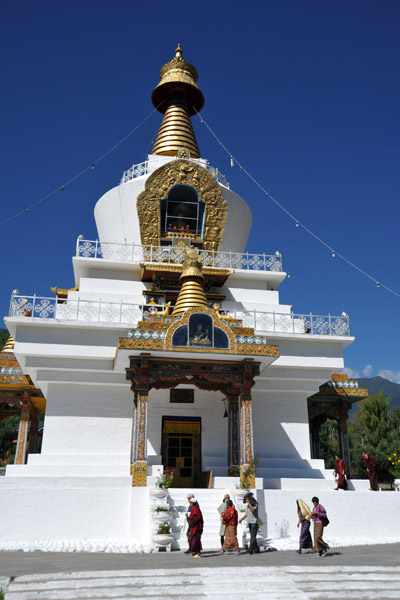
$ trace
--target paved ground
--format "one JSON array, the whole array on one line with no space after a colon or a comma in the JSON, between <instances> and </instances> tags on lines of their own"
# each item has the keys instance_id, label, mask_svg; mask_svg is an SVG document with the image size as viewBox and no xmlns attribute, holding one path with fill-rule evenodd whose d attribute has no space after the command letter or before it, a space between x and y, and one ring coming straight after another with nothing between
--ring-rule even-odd
<instances>
[{"instance_id":1,"label":"paved ground","mask_svg":"<svg viewBox=\"0 0 400 600\"><path fill-rule=\"evenodd\" d=\"M319 558L317 554L299 555L293 551L262 552L258 555L219 555L217 551L205 552L202 559L195 560L181 552L142 554L80 553L0 552L0 576L12 577L33 574L93 571L197 568L236 567L240 566L273 567L301 566L305 568L323 565L337 568L344 567L368 566L399 567L400 544L388 544L386 545L346 547L332 549L325 558Z\"/></svg>"}]
</instances>

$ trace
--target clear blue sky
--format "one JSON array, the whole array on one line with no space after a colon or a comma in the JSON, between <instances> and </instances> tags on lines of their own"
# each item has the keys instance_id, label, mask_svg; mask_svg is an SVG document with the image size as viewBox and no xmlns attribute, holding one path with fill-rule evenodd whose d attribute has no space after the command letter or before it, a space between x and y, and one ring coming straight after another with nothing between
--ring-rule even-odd
<instances>
[{"instance_id":1,"label":"clear blue sky","mask_svg":"<svg viewBox=\"0 0 400 600\"><path fill-rule=\"evenodd\" d=\"M206 102L202 115L232 152L265 188L320 237L373 276L400 292L399 271L399 128L400 86L399 73L400 3L396 0L350 0L333 2L286 0L250 3L226 2L179 3L93 0L63 2L23 1L2 3L2 68L1 221L65 182L96 159L140 122L152 109L150 97L162 65L173 57L177 41L182 44L185 58L197 67ZM255 219L248 247L249 252L283 252L284 268L292 274L280 287L281 303L292 304L294 312L349 314L355 343L345 350L345 364L355 372L385 376L400 383L399 341L400 327L400 300L353 270L299 229L236 168L231 168L228 158L195 116L193 120L202 155L227 176L232 188L249 202ZM162 117L158 113L96 168L36 208L0 228L2 251L1 313L7 315L10 293L16 287L24 294L52 295L49 286L70 287L74 285L71 259L79 233L92 240L97 237L92 210L98 198L118 182L124 170L144 159Z\"/></svg>"}]
</instances>

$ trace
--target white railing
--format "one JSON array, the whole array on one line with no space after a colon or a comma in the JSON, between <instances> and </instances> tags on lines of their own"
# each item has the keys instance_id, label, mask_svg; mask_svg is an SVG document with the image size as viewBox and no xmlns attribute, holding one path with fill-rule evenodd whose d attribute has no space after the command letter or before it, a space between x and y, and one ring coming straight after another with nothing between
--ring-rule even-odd
<instances>
[{"instance_id":1,"label":"white railing","mask_svg":"<svg viewBox=\"0 0 400 600\"><path fill-rule=\"evenodd\" d=\"M171 246L161 246L130 244L122 244L80 239L78 237L76 251L76 257L97 258L119 262L144 263L170 263L179 264L183 263L188 249ZM203 266L221 268L257 271L270 271L279 272L283 271L282 257L279 252L273 255L214 251L210 250L199 250L200 259Z\"/></svg>"},{"instance_id":2,"label":"white railing","mask_svg":"<svg viewBox=\"0 0 400 600\"><path fill-rule=\"evenodd\" d=\"M172 159L170 158L160 158L159 160L155 159L137 164L135 164L129 169L124 172L120 181L121 185L133 179L153 172L158 168ZM229 184L226 178L218 169L211 166L207 163L207 161L195 159L185 159L198 164L209 171L214 178L220 183L229 189Z\"/></svg>"},{"instance_id":3,"label":"white railing","mask_svg":"<svg viewBox=\"0 0 400 600\"><path fill-rule=\"evenodd\" d=\"M33 296L12 295L10 306L9 316L13 316L49 320L63 320L89 322L98 322L112 324L122 324L134 328L140 320L148 320L148 309L142 305L122 302L117 303L113 302L71 299L48 298ZM256 333L283 333L336 336L350 336L349 316L339 316L267 312L256 310L249 311L229 311L230 315L241 320L243 327L253 327Z\"/></svg>"}]
</instances>

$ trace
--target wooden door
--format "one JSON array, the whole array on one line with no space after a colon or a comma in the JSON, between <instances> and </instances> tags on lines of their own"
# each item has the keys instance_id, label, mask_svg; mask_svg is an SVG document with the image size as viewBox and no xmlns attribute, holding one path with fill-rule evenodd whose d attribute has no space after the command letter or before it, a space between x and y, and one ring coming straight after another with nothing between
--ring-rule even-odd
<instances>
[{"instance_id":1,"label":"wooden door","mask_svg":"<svg viewBox=\"0 0 400 600\"><path fill-rule=\"evenodd\" d=\"M173 487L180 487L182 488L193 487L194 483L194 434L173 433L169 433L167 441L167 468L175 470L173 482Z\"/></svg>"},{"instance_id":2,"label":"wooden door","mask_svg":"<svg viewBox=\"0 0 400 600\"><path fill-rule=\"evenodd\" d=\"M200 419L193 419L181 417L179 419L172 417L163 417L162 444L162 457L164 468L174 469L174 476L172 487L185 488L199 487L201 483L201 426Z\"/></svg>"}]
</instances>

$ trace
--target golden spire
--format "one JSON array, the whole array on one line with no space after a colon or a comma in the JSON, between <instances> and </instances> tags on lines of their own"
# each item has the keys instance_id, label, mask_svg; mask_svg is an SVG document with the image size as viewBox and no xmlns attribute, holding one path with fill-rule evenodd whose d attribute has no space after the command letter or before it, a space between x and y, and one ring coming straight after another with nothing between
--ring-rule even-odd
<instances>
[{"instance_id":1,"label":"golden spire","mask_svg":"<svg viewBox=\"0 0 400 600\"><path fill-rule=\"evenodd\" d=\"M2 350L2 352L14 352L14 340L12 336L10 334Z\"/></svg>"},{"instance_id":2,"label":"golden spire","mask_svg":"<svg viewBox=\"0 0 400 600\"><path fill-rule=\"evenodd\" d=\"M152 92L152 103L164 116L151 153L169 156L176 156L179 150L184 149L188 150L192 158L200 158L200 152L190 118L204 107L204 96L196 83L198 76L196 68L183 59L181 47L179 43L174 58L160 69L160 82Z\"/></svg>"},{"instance_id":3,"label":"golden spire","mask_svg":"<svg viewBox=\"0 0 400 600\"><path fill-rule=\"evenodd\" d=\"M178 316L184 313L187 309L197 307L208 307L208 303L202 285L204 278L202 271L202 267L198 253L195 248L190 248L187 253L183 266L183 270L180 279L182 286L178 296L176 304L171 316Z\"/></svg>"}]
</instances>

